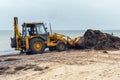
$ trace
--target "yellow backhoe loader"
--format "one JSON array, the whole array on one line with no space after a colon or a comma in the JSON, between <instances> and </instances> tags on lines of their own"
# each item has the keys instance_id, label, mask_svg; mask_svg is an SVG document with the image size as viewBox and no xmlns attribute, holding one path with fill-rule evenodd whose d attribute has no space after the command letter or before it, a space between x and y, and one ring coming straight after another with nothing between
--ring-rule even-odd
<instances>
[{"instance_id":1,"label":"yellow backhoe loader","mask_svg":"<svg viewBox=\"0 0 120 80\"><path fill-rule=\"evenodd\" d=\"M59 33L49 34L49 32L47 32L47 28L45 26L43 22L36 22L26 23L26 22L22 24L22 32L20 32L18 25L18 18L16 17L14 17L14 36L15 37L11 38L11 47L14 48L16 49L14 50L19 50L19 51L27 53L25 54L30 54L43 53L45 49L45 48L49 48L50 51L56 50L59 51L63 51L67 49L68 47L75 46L73 45L77 43L79 39L72 40L71 38L67 36L65 39L64 35L58 34Z\"/></svg>"}]
</instances>

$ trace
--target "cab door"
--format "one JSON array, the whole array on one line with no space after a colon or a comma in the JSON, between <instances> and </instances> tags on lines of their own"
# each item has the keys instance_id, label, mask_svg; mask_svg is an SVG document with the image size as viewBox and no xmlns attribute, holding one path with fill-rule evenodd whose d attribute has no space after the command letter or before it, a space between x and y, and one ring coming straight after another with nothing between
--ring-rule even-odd
<instances>
[{"instance_id":1,"label":"cab door","mask_svg":"<svg viewBox=\"0 0 120 80\"><path fill-rule=\"evenodd\" d=\"M44 40L48 40L47 39L48 36L47 31L45 27L44 24L36 24L35 27L36 25L36 30L37 34L43 38Z\"/></svg>"}]
</instances>

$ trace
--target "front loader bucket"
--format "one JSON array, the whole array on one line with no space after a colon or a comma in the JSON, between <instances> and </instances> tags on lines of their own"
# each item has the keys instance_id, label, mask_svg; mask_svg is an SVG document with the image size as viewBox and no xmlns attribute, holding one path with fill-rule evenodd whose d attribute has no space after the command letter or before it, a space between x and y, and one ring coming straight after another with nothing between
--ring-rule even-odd
<instances>
[{"instance_id":1,"label":"front loader bucket","mask_svg":"<svg viewBox=\"0 0 120 80\"><path fill-rule=\"evenodd\" d=\"M81 38L79 37L77 38L75 38L74 42L73 40L74 44L75 45L79 43Z\"/></svg>"}]
</instances>

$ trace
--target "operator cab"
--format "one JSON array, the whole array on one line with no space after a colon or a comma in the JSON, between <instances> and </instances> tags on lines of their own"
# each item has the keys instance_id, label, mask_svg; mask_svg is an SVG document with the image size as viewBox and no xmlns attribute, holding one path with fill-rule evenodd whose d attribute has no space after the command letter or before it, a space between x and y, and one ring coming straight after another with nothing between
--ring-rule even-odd
<instances>
[{"instance_id":1,"label":"operator cab","mask_svg":"<svg viewBox=\"0 0 120 80\"><path fill-rule=\"evenodd\" d=\"M44 39L47 40L47 38L48 34L46 29L47 29L44 24L45 23L39 22L41 23L25 23L21 26L23 26L22 29L23 29L22 32L23 30L22 35L23 38L27 36L40 36Z\"/></svg>"}]
</instances>

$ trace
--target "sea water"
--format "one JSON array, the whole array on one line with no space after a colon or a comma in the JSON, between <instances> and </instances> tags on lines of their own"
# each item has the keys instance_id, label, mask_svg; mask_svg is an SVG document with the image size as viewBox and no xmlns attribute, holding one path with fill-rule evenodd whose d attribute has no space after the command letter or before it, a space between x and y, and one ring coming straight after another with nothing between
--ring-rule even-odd
<instances>
[{"instance_id":1,"label":"sea water","mask_svg":"<svg viewBox=\"0 0 120 80\"><path fill-rule=\"evenodd\" d=\"M16 54L20 52L13 50L15 49L11 48L10 43L11 42L10 38L13 37L14 32L11 30L0 30L0 55L12 54ZM53 30L53 33L57 33L67 36L71 37L73 39L80 36L83 36L85 32L85 30ZM120 37L120 30L102 30L102 32L109 33L109 34L113 33L114 35L115 36L116 36Z\"/></svg>"}]
</instances>

